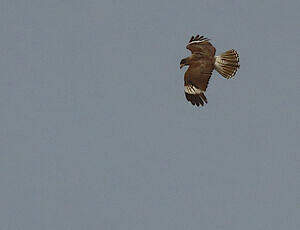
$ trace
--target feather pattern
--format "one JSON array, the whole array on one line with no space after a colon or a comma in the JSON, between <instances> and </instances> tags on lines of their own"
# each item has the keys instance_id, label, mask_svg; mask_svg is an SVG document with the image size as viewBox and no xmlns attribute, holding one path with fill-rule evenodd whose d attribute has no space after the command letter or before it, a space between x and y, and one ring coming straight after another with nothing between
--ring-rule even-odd
<instances>
[{"instance_id":1,"label":"feather pattern","mask_svg":"<svg viewBox=\"0 0 300 230\"><path fill-rule=\"evenodd\" d=\"M191 56L181 60L180 65L181 68L186 65L190 66L185 73L184 78L184 87L185 95L186 99L194 105L199 106L203 106L207 101L205 94L212 72L215 69L224 77L228 79L233 77L239 67L239 57L238 53L234 50L229 50L223 53L218 56L215 56L215 49L213 45L209 42L210 40L203 36L197 35L191 37L186 47L188 49L192 52Z\"/></svg>"},{"instance_id":2,"label":"feather pattern","mask_svg":"<svg viewBox=\"0 0 300 230\"><path fill-rule=\"evenodd\" d=\"M186 47L188 49L193 53L191 54L200 54L203 56L213 57L215 54L215 49L209 41L210 39L207 38L203 36L197 35L194 37L193 35L191 38L189 41L189 42Z\"/></svg>"},{"instance_id":3,"label":"feather pattern","mask_svg":"<svg viewBox=\"0 0 300 230\"><path fill-rule=\"evenodd\" d=\"M224 77L228 79L233 78L236 73L238 68L240 67L239 62L239 57L238 52L232 49L225 52L220 55L215 57L215 69Z\"/></svg>"}]
</instances>

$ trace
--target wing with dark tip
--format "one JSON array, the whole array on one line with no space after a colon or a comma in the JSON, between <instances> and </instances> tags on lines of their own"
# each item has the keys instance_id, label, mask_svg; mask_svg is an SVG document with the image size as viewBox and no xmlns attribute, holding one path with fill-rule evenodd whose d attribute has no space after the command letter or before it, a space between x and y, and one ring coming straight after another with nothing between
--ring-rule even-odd
<instances>
[{"instance_id":1,"label":"wing with dark tip","mask_svg":"<svg viewBox=\"0 0 300 230\"><path fill-rule=\"evenodd\" d=\"M215 49L209 41L210 40L206 38L203 36L197 35L194 37L193 35L191 38L189 41L189 42L186 47L188 49L193 53L191 54L197 53L202 55L205 56L213 57L215 54Z\"/></svg>"},{"instance_id":2,"label":"wing with dark tip","mask_svg":"<svg viewBox=\"0 0 300 230\"><path fill-rule=\"evenodd\" d=\"M207 103L207 100L205 95L204 94L204 93L197 94L197 95L185 93L186 99L192 103L194 105L200 106L198 105L204 106L204 102Z\"/></svg>"},{"instance_id":3,"label":"wing with dark tip","mask_svg":"<svg viewBox=\"0 0 300 230\"><path fill-rule=\"evenodd\" d=\"M204 59L199 60L196 64L190 66L186 72L184 78L184 88L186 99L194 105L198 105L196 106L202 105L203 107L204 103L207 103L207 99L205 95L206 89L214 67L210 60L204 58Z\"/></svg>"}]
</instances>

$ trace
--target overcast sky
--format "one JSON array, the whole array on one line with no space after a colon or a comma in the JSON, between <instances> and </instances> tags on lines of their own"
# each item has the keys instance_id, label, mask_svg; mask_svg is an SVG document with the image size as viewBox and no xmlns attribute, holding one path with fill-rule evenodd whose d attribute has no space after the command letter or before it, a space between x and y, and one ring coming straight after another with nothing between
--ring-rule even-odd
<instances>
[{"instance_id":1,"label":"overcast sky","mask_svg":"<svg viewBox=\"0 0 300 230\"><path fill-rule=\"evenodd\" d=\"M275 0L241 0L219 1L213 0L173 1L153 0L144 1L104 0L0 0L0 7L0 187L0 229L7 230L86 230L259 230L296 230L300 229L299 206L300 127L299 22L300 1ZM184 70L179 69L179 61L190 54L185 46L191 35L201 34L210 38L218 53L234 48L240 53L240 67L234 80L226 80L214 71L207 90L208 104L202 108L194 107L186 101L183 89Z\"/></svg>"}]
</instances>

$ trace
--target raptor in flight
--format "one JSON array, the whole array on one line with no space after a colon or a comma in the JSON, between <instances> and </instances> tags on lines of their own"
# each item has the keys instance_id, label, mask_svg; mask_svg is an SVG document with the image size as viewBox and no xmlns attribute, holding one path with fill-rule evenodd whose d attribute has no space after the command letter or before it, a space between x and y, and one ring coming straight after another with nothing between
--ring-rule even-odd
<instances>
[{"instance_id":1,"label":"raptor in flight","mask_svg":"<svg viewBox=\"0 0 300 230\"><path fill-rule=\"evenodd\" d=\"M214 46L210 43L208 39L203 36L196 35L198 36L192 36L189 42L186 47L192 54L188 57L181 60L180 64L180 68L185 66L189 66L184 76L184 89L186 98L194 105L204 105L204 102L207 103L207 99L204 94L206 90L209 80L214 69L224 77L228 79L232 78L235 74L239 66L239 57L238 53L234 50L229 50L223 53L218 56L215 56L215 50Z\"/></svg>"}]
</instances>

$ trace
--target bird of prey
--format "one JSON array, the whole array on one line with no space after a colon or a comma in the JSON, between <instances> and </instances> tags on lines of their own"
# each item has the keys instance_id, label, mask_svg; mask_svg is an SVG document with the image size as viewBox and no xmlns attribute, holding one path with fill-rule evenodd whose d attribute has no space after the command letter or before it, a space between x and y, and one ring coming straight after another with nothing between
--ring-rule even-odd
<instances>
[{"instance_id":1,"label":"bird of prey","mask_svg":"<svg viewBox=\"0 0 300 230\"><path fill-rule=\"evenodd\" d=\"M192 36L187 45L186 48L191 51L192 55L188 57L181 60L180 65L180 69L185 66L189 66L184 76L184 87L185 95L188 101L197 106L202 105L207 102L207 98L204 94L206 90L209 80L214 69L225 78L229 79L233 77L239 67L239 56L237 52L232 49L227 51L223 53L218 56L215 56L215 50L214 46L210 43L208 39L203 36L196 35L198 36Z\"/></svg>"}]
</instances>

